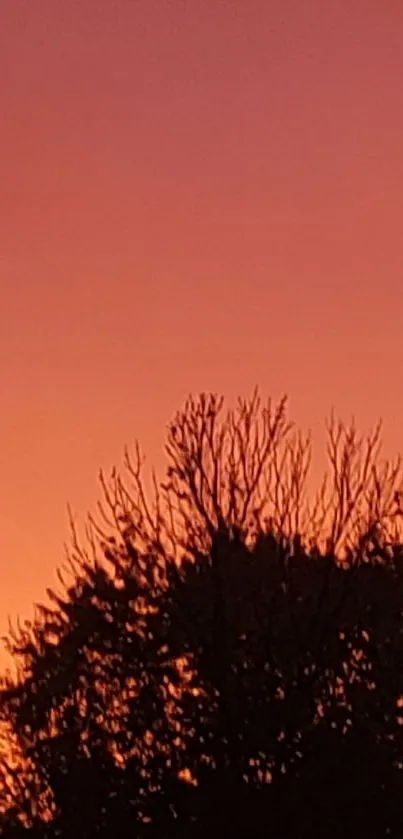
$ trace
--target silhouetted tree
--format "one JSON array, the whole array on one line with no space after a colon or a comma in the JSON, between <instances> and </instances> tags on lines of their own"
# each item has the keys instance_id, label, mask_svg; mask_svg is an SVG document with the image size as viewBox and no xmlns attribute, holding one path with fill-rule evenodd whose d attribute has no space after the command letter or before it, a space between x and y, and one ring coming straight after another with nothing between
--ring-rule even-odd
<instances>
[{"instance_id":1,"label":"silhouetted tree","mask_svg":"<svg viewBox=\"0 0 403 839\"><path fill-rule=\"evenodd\" d=\"M312 502L306 493L312 444L286 420L286 403L262 405L257 392L223 416L223 400L211 395L189 400L168 428L166 480L160 483L153 475L154 496L149 502L144 487L139 448L124 458L130 486L114 471L109 481L101 474L104 498L100 520L89 519L86 550L80 546L74 527L69 562L70 584L60 575L62 593L49 592L50 605L38 607L35 621L11 633L8 643L18 666L18 676L4 679L0 714L9 739L0 768L5 810L0 835L43 837L204 837L213 831L230 837L401 836L403 831L402 725L403 719L403 552L400 545L401 463L381 463L379 449L380 429L364 441L332 417L328 427L329 473Z\"/></svg>"}]
</instances>

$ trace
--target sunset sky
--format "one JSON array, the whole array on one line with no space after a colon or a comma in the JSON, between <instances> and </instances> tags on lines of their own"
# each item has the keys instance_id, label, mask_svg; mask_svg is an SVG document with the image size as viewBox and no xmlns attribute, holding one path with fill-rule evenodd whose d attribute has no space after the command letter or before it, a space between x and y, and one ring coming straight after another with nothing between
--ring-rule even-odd
<instances>
[{"instance_id":1,"label":"sunset sky","mask_svg":"<svg viewBox=\"0 0 403 839\"><path fill-rule=\"evenodd\" d=\"M403 449L402 363L403 359L403 0L78 0L0 0L0 290L0 634L6 630L8 617L24 616L55 580L54 570L64 559L63 544L69 537L65 503L70 502L81 523L100 497L97 472L121 463L124 444L138 437L150 462L160 466L166 424L188 393L214 389L233 399L259 385L264 394L289 395L291 416L320 440L322 425L332 406L346 419L353 413L363 431L383 416L386 453Z\"/></svg>"}]
</instances>

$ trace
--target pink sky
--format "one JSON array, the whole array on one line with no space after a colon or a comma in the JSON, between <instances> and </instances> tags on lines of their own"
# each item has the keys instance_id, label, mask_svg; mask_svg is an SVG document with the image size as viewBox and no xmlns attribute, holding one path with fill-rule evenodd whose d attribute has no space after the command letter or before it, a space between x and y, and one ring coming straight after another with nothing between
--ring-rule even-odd
<instances>
[{"instance_id":1,"label":"pink sky","mask_svg":"<svg viewBox=\"0 0 403 839\"><path fill-rule=\"evenodd\" d=\"M354 414L364 431L382 415L387 453L401 450L403 415L400 374L403 358L403 97L403 6L400 0L149 0L3 0L0 4L1 167L0 178L0 500L0 633L6 630L8 616L25 615L55 580L54 569L64 560L63 543L68 537L66 502L70 502L82 522L99 497L97 469L121 463L123 445L138 436L151 462L160 463L165 425L189 391L218 390L232 399L258 385L266 395L289 393L291 416L316 433L333 404L342 417Z\"/></svg>"}]
</instances>

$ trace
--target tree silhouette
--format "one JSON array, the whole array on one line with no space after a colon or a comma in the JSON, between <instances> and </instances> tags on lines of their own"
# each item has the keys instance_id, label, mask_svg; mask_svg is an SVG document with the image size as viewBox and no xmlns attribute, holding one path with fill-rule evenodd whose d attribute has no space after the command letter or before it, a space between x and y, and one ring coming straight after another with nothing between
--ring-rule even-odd
<instances>
[{"instance_id":1,"label":"tree silhouette","mask_svg":"<svg viewBox=\"0 0 403 839\"><path fill-rule=\"evenodd\" d=\"M108 481L101 473L104 500L98 521L89 518L86 550L80 544L73 525L68 570L60 576L61 593L49 592L49 604L37 608L35 621L12 632L7 642L18 666L17 676L3 679L0 720L7 730L7 748L1 761L0 782L4 803L0 834L9 837L203 837L214 831L232 837L401 836L403 829L402 738L403 706L403 552L400 542L401 463L382 463L379 449L380 427L365 440L331 417L328 427L329 472L312 501L307 491L311 451L311 439L296 432L286 415L286 402L262 404L257 390L250 400L239 400L237 407L223 414L223 400L213 395L188 400L168 428L166 480L159 482L153 474L153 500L145 494L140 451L125 452L126 481L114 471Z\"/></svg>"}]
</instances>

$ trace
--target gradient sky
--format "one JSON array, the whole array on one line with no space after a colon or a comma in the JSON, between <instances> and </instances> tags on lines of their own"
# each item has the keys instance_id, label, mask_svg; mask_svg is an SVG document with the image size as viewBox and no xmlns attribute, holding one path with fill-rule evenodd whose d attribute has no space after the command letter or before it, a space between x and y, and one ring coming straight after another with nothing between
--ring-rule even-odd
<instances>
[{"instance_id":1,"label":"gradient sky","mask_svg":"<svg viewBox=\"0 0 403 839\"><path fill-rule=\"evenodd\" d=\"M364 431L382 415L386 451L392 453L402 448L403 402L400 377L403 358L403 5L401 0L72 0L0 0L0 402L0 633L6 630L8 616L25 615L55 580L54 569L64 560L63 543L69 538L65 503L70 502L81 521L99 498L98 469L120 464L124 444L138 436L151 462L161 464L165 425L189 391L218 390L232 399L259 385L265 394L289 393L291 416L317 434L332 405L346 418L353 412Z\"/></svg>"}]
</instances>

